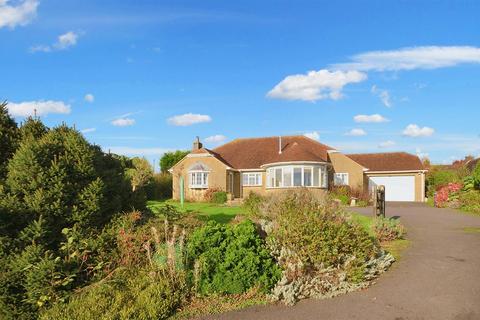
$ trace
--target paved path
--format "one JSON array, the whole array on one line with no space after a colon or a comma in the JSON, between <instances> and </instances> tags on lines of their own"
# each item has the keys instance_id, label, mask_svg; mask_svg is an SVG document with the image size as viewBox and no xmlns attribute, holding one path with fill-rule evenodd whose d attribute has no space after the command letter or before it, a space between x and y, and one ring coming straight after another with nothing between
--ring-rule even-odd
<instances>
[{"instance_id":1,"label":"paved path","mask_svg":"<svg viewBox=\"0 0 480 320\"><path fill-rule=\"evenodd\" d=\"M469 320L480 319L480 233L470 234L464 232L463 227L480 227L480 218L445 209L436 209L421 205L408 205L392 204L387 207L387 216L400 216L402 223L408 228L408 237L413 243L405 252L401 260L389 271L378 279L377 283L365 290L326 300L317 300L311 299L299 302L295 307L286 307L282 305L272 305L261 307L255 307L211 317L213 319L347 319L390 320L425 319L444 319ZM363 213L369 213L371 209L366 208L357 210Z\"/></svg>"}]
</instances>

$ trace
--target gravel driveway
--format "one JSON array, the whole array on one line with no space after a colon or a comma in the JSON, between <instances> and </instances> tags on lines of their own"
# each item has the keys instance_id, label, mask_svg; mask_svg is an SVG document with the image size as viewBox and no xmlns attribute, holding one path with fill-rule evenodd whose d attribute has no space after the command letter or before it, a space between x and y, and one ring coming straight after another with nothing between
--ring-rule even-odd
<instances>
[{"instance_id":1,"label":"gravel driveway","mask_svg":"<svg viewBox=\"0 0 480 320\"><path fill-rule=\"evenodd\" d=\"M412 240L412 245L404 253L400 262L394 264L393 268L378 279L377 283L365 290L326 300L316 300L312 299L299 302L295 307L287 307L280 305L260 306L210 317L210 319L364 319L372 320L443 319L469 320L480 319L480 233L466 233L464 227L480 227L480 217L471 216L447 209L435 209L422 204L401 204L389 203L387 207L387 216L399 216L408 230L408 239ZM356 210L361 213L370 214L371 207Z\"/></svg>"}]
</instances>

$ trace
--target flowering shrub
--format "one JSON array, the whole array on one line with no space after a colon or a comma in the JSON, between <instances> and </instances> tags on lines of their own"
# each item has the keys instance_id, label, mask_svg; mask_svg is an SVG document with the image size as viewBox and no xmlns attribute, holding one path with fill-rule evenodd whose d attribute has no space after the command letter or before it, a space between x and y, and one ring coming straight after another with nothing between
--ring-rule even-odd
<instances>
[{"instance_id":1,"label":"flowering shrub","mask_svg":"<svg viewBox=\"0 0 480 320\"><path fill-rule=\"evenodd\" d=\"M380 242L387 241L391 241L397 239L402 239L406 233L405 227L397 220L389 218L376 217L375 222L373 226L376 237Z\"/></svg>"},{"instance_id":2,"label":"flowering shrub","mask_svg":"<svg viewBox=\"0 0 480 320\"><path fill-rule=\"evenodd\" d=\"M443 207L447 206L448 202L453 200L457 197L460 190L462 189L463 185L460 183L449 183L439 188L438 188L434 198L436 206L439 207Z\"/></svg>"}]
</instances>

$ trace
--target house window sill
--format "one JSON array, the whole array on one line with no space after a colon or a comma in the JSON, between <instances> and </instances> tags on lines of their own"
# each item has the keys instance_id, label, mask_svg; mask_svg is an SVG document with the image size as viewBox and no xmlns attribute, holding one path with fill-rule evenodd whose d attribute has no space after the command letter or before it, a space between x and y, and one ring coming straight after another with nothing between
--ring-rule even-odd
<instances>
[{"instance_id":1,"label":"house window sill","mask_svg":"<svg viewBox=\"0 0 480 320\"><path fill-rule=\"evenodd\" d=\"M314 189L323 189L327 190L328 189L327 187L313 186L286 186L284 187L266 187L266 189L297 189L301 188Z\"/></svg>"}]
</instances>

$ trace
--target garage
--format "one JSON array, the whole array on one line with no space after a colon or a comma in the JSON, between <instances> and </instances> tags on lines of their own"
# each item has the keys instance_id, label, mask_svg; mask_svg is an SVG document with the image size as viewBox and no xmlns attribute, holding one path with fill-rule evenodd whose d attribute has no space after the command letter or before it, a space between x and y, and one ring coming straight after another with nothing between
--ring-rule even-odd
<instances>
[{"instance_id":1,"label":"garage","mask_svg":"<svg viewBox=\"0 0 480 320\"><path fill-rule=\"evenodd\" d=\"M397 176L369 176L369 188L371 191L373 186L384 185L385 187L385 195L386 201L415 201L415 175L399 175Z\"/></svg>"}]
</instances>

